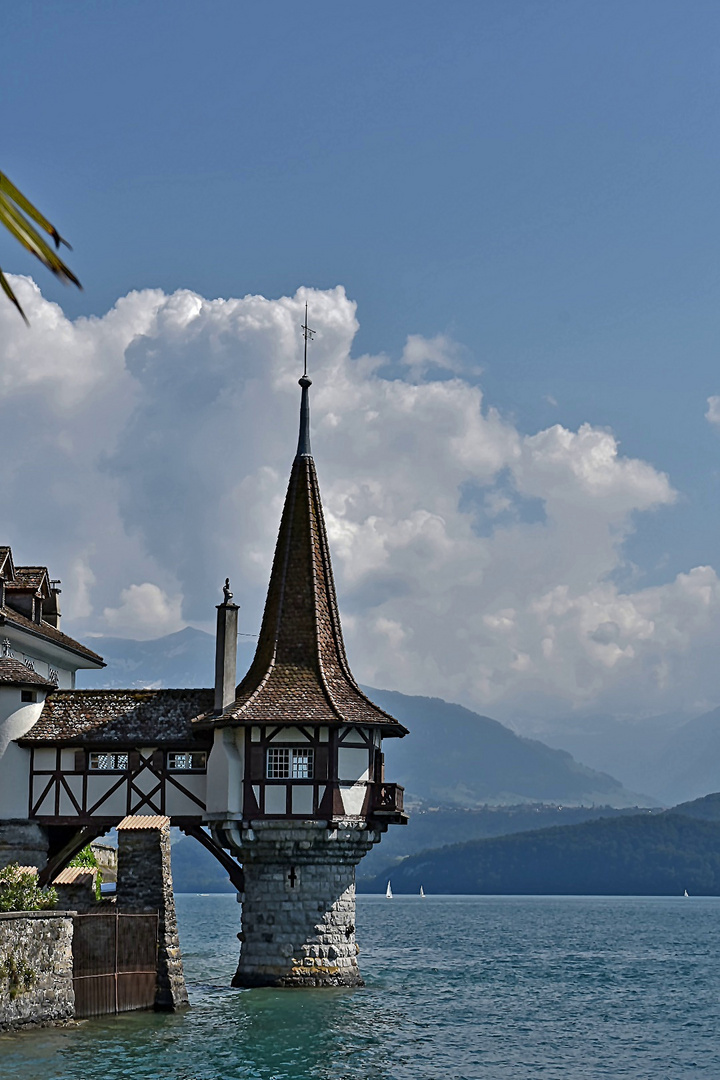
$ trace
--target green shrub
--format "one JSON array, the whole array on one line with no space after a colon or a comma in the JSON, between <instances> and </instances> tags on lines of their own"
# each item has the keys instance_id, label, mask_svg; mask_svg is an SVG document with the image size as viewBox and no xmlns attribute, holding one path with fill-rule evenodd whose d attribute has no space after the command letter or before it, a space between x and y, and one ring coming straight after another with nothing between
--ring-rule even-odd
<instances>
[{"instance_id":1,"label":"green shrub","mask_svg":"<svg viewBox=\"0 0 720 1080\"><path fill-rule=\"evenodd\" d=\"M97 870L94 881L95 894L96 900L101 901L101 887L102 877L98 866L97 857L89 844L79 852L70 862L67 866L74 867L87 867Z\"/></svg>"},{"instance_id":2,"label":"green shrub","mask_svg":"<svg viewBox=\"0 0 720 1080\"><path fill-rule=\"evenodd\" d=\"M18 863L12 863L0 870L0 912L49 910L55 907L57 903L57 895L54 888L39 888L36 872L19 867Z\"/></svg>"}]
</instances>

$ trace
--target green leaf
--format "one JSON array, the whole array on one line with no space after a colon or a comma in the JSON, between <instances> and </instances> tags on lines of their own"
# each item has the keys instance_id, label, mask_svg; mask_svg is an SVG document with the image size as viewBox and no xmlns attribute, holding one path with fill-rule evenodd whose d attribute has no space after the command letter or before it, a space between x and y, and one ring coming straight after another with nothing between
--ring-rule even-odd
<instances>
[{"instance_id":1,"label":"green leaf","mask_svg":"<svg viewBox=\"0 0 720 1080\"><path fill-rule=\"evenodd\" d=\"M0 286L10 300L16 307L28 327L29 325L28 320L19 302L1 269L0 270Z\"/></svg>"},{"instance_id":2,"label":"green leaf","mask_svg":"<svg viewBox=\"0 0 720 1080\"><path fill-rule=\"evenodd\" d=\"M60 235L57 230L5 175L0 172L0 222L23 247L36 257L57 277L65 283L71 282L81 289L81 284L75 275L43 238L30 221L34 222L51 237L56 249L62 244L71 247ZM2 271L0 269L0 286L5 294L15 306L27 324L28 321L19 302Z\"/></svg>"}]
</instances>

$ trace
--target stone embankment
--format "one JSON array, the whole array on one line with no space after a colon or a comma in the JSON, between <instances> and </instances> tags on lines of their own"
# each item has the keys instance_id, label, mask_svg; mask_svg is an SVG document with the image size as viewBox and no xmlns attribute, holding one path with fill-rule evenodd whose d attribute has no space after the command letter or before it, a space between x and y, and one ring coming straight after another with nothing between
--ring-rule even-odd
<instances>
[{"instance_id":1,"label":"stone embankment","mask_svg":"<svg viewBox=\"0 0 720 1080\"><path fill-rule=\"evenodd\" d=\"M0 912L0 1030L56 1024L74 1018L74 1005L72 941L73 925L72 916L67 912Z\"/></svg>"}]
</instances>

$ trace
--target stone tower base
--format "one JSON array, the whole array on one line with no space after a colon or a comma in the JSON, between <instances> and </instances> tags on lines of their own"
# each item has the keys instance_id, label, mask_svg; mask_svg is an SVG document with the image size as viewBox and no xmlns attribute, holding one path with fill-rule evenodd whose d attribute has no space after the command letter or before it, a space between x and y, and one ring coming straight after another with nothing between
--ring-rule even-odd
<instances>
[{"instance_id":1,"label":"stone tower base","mask_svg":"<svg viewBox=\"0 0 720 1080\"><path fill-rule=\"evenodd\" d=\"M234 852L242 860L245 878L245 891L242 895L241 957L232 985L236 987L280 986L285 987L363 986L358 964L355 931L355 865L380 837L380 832L368 829L366 823L329 828L325 822L265 822L252 822L250 828L232 831L240 841Z\"/></svg>"}]
</instances>

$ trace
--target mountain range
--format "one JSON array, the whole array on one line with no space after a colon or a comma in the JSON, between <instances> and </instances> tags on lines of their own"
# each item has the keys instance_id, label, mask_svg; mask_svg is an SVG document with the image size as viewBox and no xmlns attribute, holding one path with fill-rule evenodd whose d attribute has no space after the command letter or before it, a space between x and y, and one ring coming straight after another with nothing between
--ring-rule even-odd
<instances>
[{"instance_id":1,"label":"mountain range","mask_svg":"<svg viewBox=\"0 0 720 1080\"><path fill-rule=\"evenodd\" d=\"M384 740L387 777L404 785L409 807L478 808L489 804L558 803L565 805L606 805L620 807L651 804L654 800L632 793L610 775L581 766L567 751L551 748L537 740L522 738L497 721L436 698L415 697L364 687L370 698L410 728L410 737ZM206 633L189 628L175 634L145 642L105 637L95 643L108 664L102 672L82 672L82 685L99 687L188 686L211 686L214 670L214 638ZM242 673L252 660L253 640L240 644L237 672Z\"/></svg>"},{"instance_id":2,"label":"mountain range","mask_svg":"<svg viewBox=\"0 0 720 1080\"><path fill-rule=\"evenodd\" d=\"M509 718L505 724L436 698L409 697L399 693L365 687L367 694L409 726L412 734L404 740L386 740L387 775L405 784L411 804L476 807L489 803L545 802L626 805L673 805L720 789L720 707L693 717L671 713L647 718L623 718L591 713L538 719L527 715ZM109 665L101 672L78 672L78 685L99 687L190 686L211 685L214 669L214 636L191 627L177 633L149 641L103 637L92 642ZM255 642L250 636L241 639L238 651L238 674L242 674L251 663Z\"/></svg>"},{"instance_id":3,"label":"mountain range","mask_svg":"<svg viewBox=\"0 0 720 1080\"><path fill-rule=\"evenodd\" d=\"M591 821L454 844L408 856L392 868L392 885L394 893L417 893L422 885L427 894L682 895L686 889L691 895L720 895L720 793L662 812L646 811L629 815L603 816ZM386 869L371 879L364 878L357 883L361 891L384 892L389 874Z\"/></svg>"},{"instance_id":4,"label":"mountain range","mask_svg":"<svg viewBox=\"0 0 720 1080\"><path fill-rule=\"evenodd\" d=\"M579 715L534 721L525 717L510 722L514 730L531 734L549 745L565 749L593 768L610 773L631 789L648 793L661 803L668 806L700 797L708 792L720 790L720 707L692 717L674 713L638 718L619 718L601 714Z\"/></svg>"}]
</instances>

